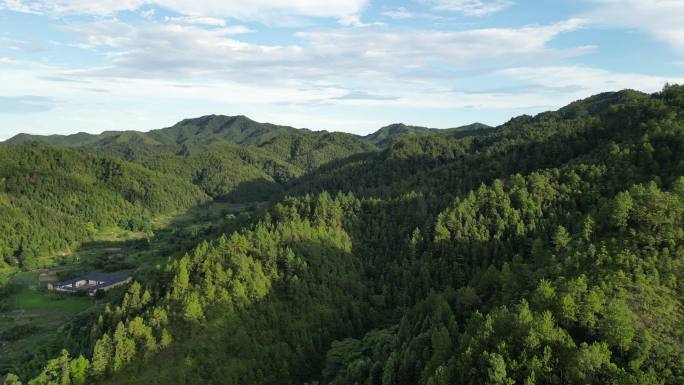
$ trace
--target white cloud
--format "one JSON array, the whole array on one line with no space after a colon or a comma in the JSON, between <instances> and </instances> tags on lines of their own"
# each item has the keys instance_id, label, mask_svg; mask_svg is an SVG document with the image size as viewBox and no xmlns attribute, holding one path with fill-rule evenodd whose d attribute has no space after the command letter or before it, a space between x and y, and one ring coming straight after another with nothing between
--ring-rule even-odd
<instances>
[{"instance_id":1,"label":"white cloud","mask_svg":"<svg viewBox=\"0 0 684 385\"><path fill-rule=\"evenodd\" d=\"M373 94L363 91L353 91L355 92L350 92L343 95L332 98L334 100L396 100L400 98L393 96L387 95Z\"/></svg>"},{"instance_id":2,"label":"white cloud","mask_svg":"<svg viewBox=\"0 0 684 385\"><path fill-rule=\"evenodd\" d=\"M221 18L208 17L190 16L168 17L169 16L165 17L165 21L170 22L177 23L190 24L212 26L226 26L226 21Z\"/></svg>"},{"instance_id":3,"label":"white cloud","mask_svg":"<svg viewBox=\"0 0 684 385\"><path fill-rule=\"evenodd\" d=\"M602 27L631 29L646 32L656 39L666 43L674 50L680 54L684 54L684 1L680 0L591 0L597 6L585 16L596 25Z\"/></svg>"},{"instance_id":4,"label":"white cloud","mask_svg":"<svg viewBox=\"0 0 684 385\"><path fill-rule=\"evenodd\" d=\"M13 59L4 57L0 57L0 65L17 65L21 63L20 61Z\"/></svg>"},{"instance_id":5,"label":"white cloud","mask_svg":"<svg viewBox=\"0 0 684 385\"><path fill-rule=\"evenodd\" d=\"M156 12L154 8L149 8L151 9L142 10L140 13L140 15L144 18L150 19L151 18L156 14Z\"/></svg>"},{"instance_id":6,"label":"white cloud","mask_svg":"<svg viewBox=\"0 0 684 385\"><path fill-rule=\"evenodd\" d=\"M338 24L349 27L358 27L379 26L386 26L386 24L381 22L365 23L361 20L361 16L357 14L351 15L338 19Z\"/></svg>"},{"instance_id":7,"label":"white cloud","mask_svg":"<svg viewBox=\"0 0 684 385\"><path fill-rule=\"evenodd\" d=\"M0 0L0 10L5 10L24 13L40 13L40 8L38 4L32 4L34 3L28 4L21 1L23 0Z\"/></svg>"},{"instance_id":8,"label":"white cloud","mask_svg":"<svg viewBox=\"0 0 684 385\"><path fill-rule=\"evenodd\" d=\"M427 30L398 30L386 29L340 30L299 33L298 35L309 42L305 52L323 61L326 65L352 69L360 74L367 72L391 74L405 74L422 72L420 78L435 72L453 76L453 71L502 66L521 60L543 60L570 52L550 50L546 45L559 34L581 28L583 21L574 19L545 26L531 26L519 28L501 28L479 29L450 32Z\"/></svg>"},{"instance_id":9,"label":"white cloud","mask_svg":"<svg viewBox=\"0 0 684 385\"><path fill-rule=\"evenodd\" d=\"M257 72L264 67L276 64L282 64L301 59L301 48L296 46L269 46L246 43L231 37L237 33L249 31L241 27L204 28L200 26L184 24L146 22L142 24L131 25L118 20L105 20L94 23L78 24L62 27L65 31L70 32L84 39L87 44L108 49L112 66L85 70L71 71L73 76L139 78L148 77L180 79L200 77L214 79L241 79L241 72L250 73Z\"/></svg>"},{"instance_id":10,"label":"white cloud","mask_svg":"<svg viewBox=\"0 0 684 385\"><path fill-rule=\"evenodd\" d=\"M9 92L42 95L65 101L59 106L68 110L62 116L76 116L76 109L85 117L96 118L98 114L111 116L111 121L88 124L101 129L158 127L140 106L166 106L157 115L169 120L210 113L245 114L261 119L316 128L362 130L350 123L349 116L334 111L397 109L401 111L453 111L457 109L503 109L552 104L547 94L536 93L508 95L495 93L477 94L453 91L453 83L475 73L485 74L520 63L532 65L576 52L549 49L546 45L558 35L581 27L581 20L572 20L544 26L480 29L455 32L424 30L400 30L375 26L298 33L299 43L281 46L247 43L228 33L227 29L169 22L144 22L130 25L114 18L93 23L72 24L64 28L101 52L108 50L111 66L79 69L55 68L23 72L21 76L5 71L0 73L0 79ZM284 116L294 110L310 119L287 120ZM342 119L337 122L321 118L323 110ZM111 127L116 121L127 126ZM376 126L364 125L366 130ZM389 120L404 119L398 116Z\"/></svg>"},{"instance_id":11,"label":"white cloud","mask_svg":"<svg viewBox=\"0 0 684 385\"><path fill-rule=\"evenodd\" d=\"M360 27L369 25L362 22L361 19L360 15L356 14L355 14L343 17L338 20L339 24L346 26Z\"/></svg>"},{"instance_id":12,"label":"white cloud","mask_svg":"<svg viewBox=\"0 0 684 385\"><path fill-rule=\"evenodd\" d=\"M108 55L113 65L107 67L73 72L73 76L138 78L145 77L192 79L197 78L222 79L241 82L309 82L325 79L330 82L342 82L354 79L377 82L395 81L399 79L417 82L429 82L437 78L453 78L459 73L504 68L513 64L545 62L562 57L581 53L588 48L553 50L546 45L558 35L582 27L582 21L573 19L551 25L516 28L493 28L450 32L427 30L400 30L374 25L363 28L348 28L298 33L299 43L289 45L264 45L244 42L233 36L237 32L232 27L210 28L189 24L145 22L140 24L129 24L113 19L91 23L67 25L62 28L80 38L88 46L100 46L110 50Z\"/></svg>"},{"instance_id":13,"label":"white cloud","mask_svg":"<svg viewBox=\"0 0 684 385\"><path fill-rule=\"evenodd\" d=\"M382 15L390 18L397 19L409 19L415 17L415 13L409 11L404 7L399 7L399 8L382 12Z\"/></svg>"},{"instance_id":14,"label":"white cloud","mask_svg":"<svg viewBox=\"0 0 684 385\"><path fill-rule=\"evenodd\" d=\"M461 13L467 16L483 16L498 12L507 8L513 5L513 1L509 0L424 0L438 10Z\"/></svg>"},{"instance_id":15,"label":"white cloud","mask_svg":"<svg viewBox=\"0 0 684 385\"><path fill-rule=\"evenodd\" d=\"M534 85L562 90L572 90L569 94L579 97L584 97L594 94L610 91L616 91L624 89L634 89L646 92L655 92L661 90L666 83L684 83L684 77L668 77L628 73L616 73L596 68L581 66L551 66L549 67L526 67L512 68L499 71L500 74Z\"/></svg>"},{"instance_id":16,"label":"white cloud","mask_svg":"<svg viewBox=\"0 0 684 385\"><path fill-rule=\"evenodd\" d=\"M423 19L431 21L446 21L453 18L452 16L446 15L442 12L422 12L409 10L404 7L398 7L400 8L386 10L380 13L383 16L393 19L397 20L416 19Z\"/></svg>"},{"instance_id":17,"label":"white cloud","mask_svg":"<svg viewBox=\"0 0 684 385\"><path fill-rule=\"evenodd\" d=\"M157 6L174 11L182 15L208 17L231 18L269 22L277 21L283 17L323 17L340 18L360 13L366 4L367 0L254 0L247 1L239 0L100 0L96 1L88 0L0 0L0 9L5 9L21 12L30 12L57 15L82 14L105 16L114 15L119 12L139 10L144 5Z\"/></svg>"}]
</instances>

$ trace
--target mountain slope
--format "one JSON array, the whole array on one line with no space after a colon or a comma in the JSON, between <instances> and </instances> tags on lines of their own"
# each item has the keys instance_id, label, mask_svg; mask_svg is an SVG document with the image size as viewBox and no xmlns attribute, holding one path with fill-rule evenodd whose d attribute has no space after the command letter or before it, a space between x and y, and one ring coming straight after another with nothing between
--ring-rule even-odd
<instances>
[{"instance_id":1,"label":"mountain slope","mask_svg":"<svg viewBox=\"0 0 684 385\"><path fill-rule=\"evenodd\" d=\"M571 104L557 111L544 112L535 117L525 115L515 118L481 136L468 136L460 138L449 135L429 135L397 140L380 152L361 154L328 164L290 184L288 193L351 191L363 195L392 196L412 191L440 194L464 193L495 178L519 172L527 173L533 170L559 166L583 153L612 141L624 140L621 136L625 128L612 121L623 119L622 112L610 112L618 106L645 103L650 100L649 95L628 90L619 92L601 94ZM610 128L596 126L600 118L604 118L603 124L611 124ZM592 109L596 105L604 105L600 110ZM425 183L436 180L440 183Z\"/></svg>"},{"instance_id":2,"label":"mountain slope","mask_svg":"<svg viewBox=\"0 0 684 385\"><path fill-rule=\"evenodd\" d=\"M166 329L177 340L149 361L130 363L102 381L106 384L124 384L135 378L146 383L253 383L398 384L497 383L606 384L678 383L684 375L684 337L679 326L684 320L681 280L684 276L684 236L680 230L684 223L684 120L683 88L670 88L655 96L631 93L605 95L599 99L612 101L593 111L594 98L574 105L587 113L562 111L511 120L504 129L483 138L452 139L442 136L405 139L384 152L353 159L362 164L338 183L357 194L306 194L282 201L260 222L238 234L198 246L196 252L171 265L175 276L153 287L167 294L155 304L176 314L161 329L154 326L154 307L125 313L141 321L119 323L116 316L105 322L109 327L96 346L104 347L106 340L133 341L136 356L151 352L137 342L134 331L141 322L158 339ZM111 359L95 361L106 368L118 359L116 348ZM238 282L218 272L237 271ZM417 165L412 168L395 167L394 163Z\"/></svg>"},{"instance_id":3,"label":"mountain slope","mask_svg":"<svg viewBox=\"0 0 684 385\"><path fill-rule=\"evenodd\" d=\"M439 129L416 126L411 126L399 123L384 127L373 133L365 136L362 138L379 147L384 147L396 140L408 137L421 136L427 136L441 133L449 135L462 137L466 136L484 134L493 129L492 127L479 123L474 123L470 125L460 127L444 129Z\"/></svg>"},{"instance_id":4,"label":"mountain slope","mask_svg":"<svg viewBox=\"0 0 684 385\"><path fill-rule=\"evenodd\" d=\"M279 126L267 123L258 123L244 116L233 116L211 115L198 118L184 120L171 127L148 132L147 136L155 139L164 144L191 145L207 145L222 141L243 145L260 145L271 140L277 136L297 133L302 134L313 133L307 130L299 130L291 127Z\"/></svg>"},{"instance_id":5,"label":"mountain slope","mask_svg":"<svg viewBox=\"0 0 684 385\"><path fill-rule=\"evenodd\" d=\"M359 153L376 151L377 147L356 136L342 133L316 132L284 126L255 122L243 116L233 117L213 115L194 119L187 119L171 127L143 133L134 131L108 132L99 135L79 134L68 136L34 136L21 134L3 143L10 146L37 141L101 152L191 181L215 198L236 199L240 196L246 197L255 192L262 200L281 188L282 184L331 161L337 160Z\"/></svg>"},{"instance_id":6,"label":"mountain slope","mask_svg":"<svg viewBox=\"0 0 684 385\"><path fill-rule=\"evenodd\" d=\"M2 145L11 146L19 145L31 142L41 142L54 145L70 147L75 147L93 145L102 140L109 137L115 137L121 134L117 132L112 132L108 133L103 133L98 135L85 133L80 133L69 135L49 135L45 136L41 135L33 135L21 133L1 143Z\"/></svg>"},{"instance_id":7,"label":"mountain slope","mask_svg":"<svg viewBox=\"0 0 684 385\"><path fill-rule=\"evenodd\" d=\"M402 138L380 152L360 154L329 164L291 183L286 196L245 229L198 244L194 251L160 269L157 276L131 287L117 306L91 322L92 328L72 328L70 341L80 341L49 363L32 384L73 382L80 375L97 384L380 384L384 385L505 384L680 384L684 378L684 231L684 87L670 86L654 96L630 91L604 94L577 102L559 111L515 118L488 135L462 138L439 134Z\"/></svg>"},{"instance_id":8,"label":"mountain slope","mask_svg":"<svg viewBox=\"0 0 684 385\"><path fill-rule=\"evenodd\" d=\"M190 182L173 176L152 171L141 166L116 159L82 153L71 149L35 143L0 148L0 225L3 235L0 239L0 264L18 265L25 269L35 268L39 264L38 257L71 249L92 237L95 230L110 226L118 226L133 230L145 229L153 215L186 209L205 202L210 199Z\"/></svg>"}]
</instances>

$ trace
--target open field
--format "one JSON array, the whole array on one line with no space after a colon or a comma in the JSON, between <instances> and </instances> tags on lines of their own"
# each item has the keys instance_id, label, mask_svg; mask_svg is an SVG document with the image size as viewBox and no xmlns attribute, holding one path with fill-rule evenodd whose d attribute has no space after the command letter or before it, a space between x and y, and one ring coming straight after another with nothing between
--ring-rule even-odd
<instances>
[{"instance_id":1,"label":"open field","mask_svg":"<svg viewBox=\"0 0 684 385\"><path fill-rule=\"evenodd\" d=\"M30 361L32 357L43 349L49 349L53 346L59 346L63 336L60 332L70 321L88 311L103 307L106 300L96 300L91 297L47 291L47 282L59 280L91 270L97 270L98 262L126 255L126 248L144 238L145 234L110 228L100 232L95 241L87 243L77 250L67 255L62 254L44 258L52 264L50 268L27 272L7 271L4 284L0 285L0 372L9 369L18 364Z\"/></svg>"},{"instance_id":2,"label":"open field","mask_svg":"<svg viewBox=\"0 0 684 385\"><path fill-rule=\"evenodd\" d=\"M36 352L58 340L60 328L75 316L99 304L89 297L82 297L58 293L48 292L45 287L39 280L40 272L23 272L14 275L3 289L2 298L0 298L0 350L0 371L16 362L25 362Z\"/></svg>"}]
</instances>

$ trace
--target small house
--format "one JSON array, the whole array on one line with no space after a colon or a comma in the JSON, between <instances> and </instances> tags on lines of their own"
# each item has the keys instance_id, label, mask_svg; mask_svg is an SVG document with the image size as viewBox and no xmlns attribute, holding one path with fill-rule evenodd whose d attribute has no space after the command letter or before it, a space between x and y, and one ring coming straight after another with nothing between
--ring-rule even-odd
<instances>
[{"instance_id":1,"label":"small house","mask_svg":"<svg viewBox=\"0 0 684 385\"><path fill-rule=\"evenodd\" d=\"M51 283L48 283L48 290L74 293L77 292L87 292L89 296L94 296L98 290L108 290L114 287L130 283L133 277L114 274L93 272L87 274L64 281Z\"/></svg>"}]
</instances>

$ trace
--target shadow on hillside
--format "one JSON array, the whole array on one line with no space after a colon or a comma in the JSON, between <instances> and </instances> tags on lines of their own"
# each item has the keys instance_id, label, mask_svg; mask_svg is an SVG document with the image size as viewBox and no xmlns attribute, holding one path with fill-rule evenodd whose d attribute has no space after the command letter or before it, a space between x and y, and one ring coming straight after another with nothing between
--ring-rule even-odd
<instances>
[{"instance_id":1,"label":"shadow on hillside","mask_svg":"<svg viewBox=\"0 0 684 385\"><path fill-rule=\"evenodd\" d=\"M523 142L518 143L513 139L520 135L513 129L466 140L464 146L439 143L437 148L429 141L413 143L410 148L400 143L381 152L362 153L329 163L282 186L262 178L243 182L218 202L192 208L171 220L162 228L156 230L152 236L137 240L85 243L81 249L100 251L88 268L112 271L155 265L170 257L179 257L201 241L214 238L223 233L230 233L252 222L261 215L268 199L272 205L286 195L297 196L327 191L332 194L352 192L359 197L380 196L400 196L410 192L416 192L436 198L427 200L442 205L451 197L464 194L484 183L516 173L527 174L535 170L556 167L583 156L622 134L627 128L606 130L560 130L546 136L540 135L536 141L522 135Z\"/></svg>"},{"instance_id":2,"label":"shadow on hillside","mask_svg":"<svg viewBox=\"0 0 684 385\"><path fill-rule=\"evenodd\" d=\"M359 154L329 163L290 182L279 197L327 191L331 194L351 192L358 196L399 196L411 192L419 192L441 196L451 196L465 194L483 184L488 184L497 178L505 178L515 173L528 174L534 171L557 167L574 160L579 160L591 153L595 154L611 141L618 138L622 141L629 132L630 127L619 127L612 129L588 128L581 126L575 129L558 130L549 135L537 134L538 138L528 137L534 133L519 134L516 127L488 135L466 139L461 147L427 141L407 144L400 142L381 152Z\"/></svg>"},{"instance_id":3,"label":"shadow on hillside","mask_svg":"<svg viewBox=\"0 0 684 385\"><path fill-rule=\"evenodd\" d=\"M388 214L386 226L374 226L395 238L386 239L393 249L376 248L372 238L378 234L366 232L351 233L352 252L327 254L330 246L319 242L298 242L313 269L322 258L327 258L325 267L335 274L317 276L303 283L292 294L279 290L269 296L260 304L242 309L238 316L215 324L224 333L191 336L189 350L179 345L179 367L185 364L185 354L194 350L217 349L216 358L226 354L225 346L270 347L265 356L253 349L225 360L238 365L246 357L251 362L268 362L274 357L288 357L302 367L301 379L306 380L306 373L320 371L323 355L332 340L355 335L366 331L366 325L347 327L354 324L356 312L346 308L346 304L377 291L368 276L349 276L352 270L334 259L342 261L353 258L373 264L378 277L401 255L400 249L406 245L405 233L396 230L395 220L406 221L401 227L411 230L424 224L424 218L394 218ZM405 158L391 158L389 152L362 154L329 164L291 183L286 190L290 196L326 190L331 193L352 191L359 196L380 195L396 196L414 190L435 194L456 194L482 182L515 172L526 173L535 164L550 167L564 163L582 153L583 141L561 141L554 137L531 144L514 145L487 153L476 153L470 156L456 152L447 157L435 157L428 152ZM125 271L141 281L167 278L157 271L157 266L162 266L171 258L177 258L189 251L199 242L216 238L223 233L230 233L253 222L262 215L257 201L263 196L249 193L270 186L262 181L250 181L237 186L234 203L218 202L193 208L169 221L162 227L140 239L86 242L77 252L90 251L90 257L77 267L83 270ZM69 341L87 340L88 329L72 328L72 335L61 337L65 341L56 341L55 346L68 346ZM311 329L320 334L308 340L317 341L299 351L293 351L300 335L313 325ZM346 285L351 283L364 286L361 295ZM276 328L266 341L260 335L270 327ZM385 213L408 212L390 207L382 209ZM113 292L108 296L115 304L121 292ZM210 377L230 374L219 368L220 373L206 373ZM401 282L404 276L388 277L391 282ZM220 204L232 205L243 202L232 211ZM282 296L291 296L292 303L284 303ZM304 361L308 357L320 357L315 361ZM169 365L166 355L160 365ZM278 373L280 368L273 368L272 373ZM235 342L231 338L244 338ZM365 297L362 303L370 303ZM525 160L523 155L534 159Z\"/></svg>"},{"instance_id":4,"label":"shadow on hillside","mask_svg":"<svg viewBox=\"0 0 684 385\"><path fill-rule=\"evenodd\" d=\"M282 191L283 186L275 182L262 178L246 181L241 183L229 193L219 199L225 201L235 203L248 203L266 201L272 198L276 194Z\"/></svg>"},{"instance_id":5,"label":"shadow on hillside","mask_svg":"<svg viewBox=\"0 0 684 385\"><path fill-rule=\"evenodd\" d=\"M199 323L178 320L172 331L175 339L180 342L170 349L143 362L133 365L112 378L111 383L124 383L133 375L139 382L154 385L173 383L250 383L275 384L291 378L302 384L317 377L324 367L326 353L333 341L344 338L362 336L368 327L371 314L366 307L366 291L353 255L329 239L312 239L302 234L304 238L288 243L297 255L305 256L308 264L305 271L299 271L296 279L293 273L275 276L268 294L259 300L249 302L238 307L218 305L206 308L206 321ZM220 365L207 365L219 361Z\"/></svg>"},{"instance_id":6,"label":"shadow on hillside","mask_svg":"<svg viewBox=\"0 0 684 385\"><path fill-rule=\"evenodd\" d=\"M265 203L248 201L243 203L214 202L191 208L175 216L154 231L146 233L122 233L111 238L84 242L72 253L55 258L57 264L40 270L52 273L51 281L68 279L92 271L114 272L133 276L135 280L154 287L153 282L164 277L159 271L170 259L178 258L191 250L201 241L214 239L224 233L230 234L251 222ZM77 312L58 319L54 312L47 312L34 322L54 322L49 339L42 340L41 345L6 362L1 360L0 376L7 371L19 374L28 379L37 375L46 359L58 356L60 349L66 348L74 355L81 354L90 355L93 347L88 345L90 340L90 327L97 319L107 302L113 307L120 303L127 287L118 287L106 292L105 298L82 297L80 301L92 300L92 306L83 312ZM46 289L47 281L35 282L37 299L49 301L54 294ZM64 299L72 299L73 294L63 294ZM54 333L55 328L59 328L59 333Z\"/></svg>"}]
</instances>

